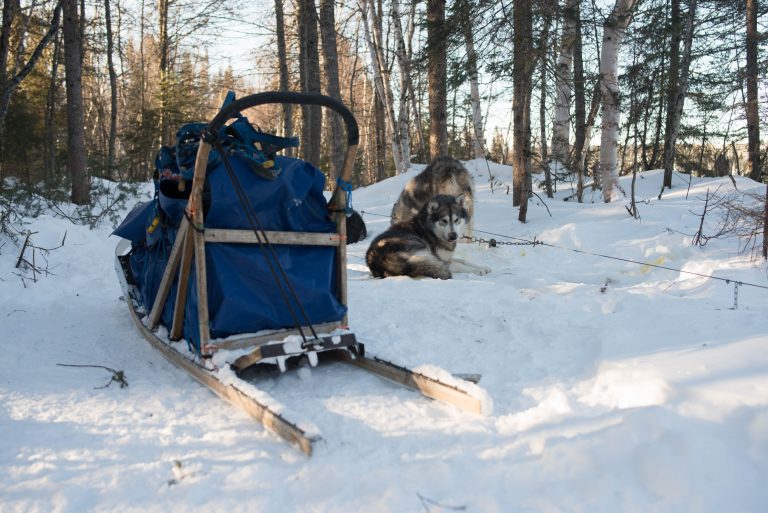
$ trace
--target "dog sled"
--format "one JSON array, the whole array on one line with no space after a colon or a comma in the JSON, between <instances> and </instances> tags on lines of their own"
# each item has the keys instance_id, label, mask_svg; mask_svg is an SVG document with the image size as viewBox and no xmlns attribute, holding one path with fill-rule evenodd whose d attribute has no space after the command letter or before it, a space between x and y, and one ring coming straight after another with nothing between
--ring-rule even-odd
<instances>
[{"instance_id":1,"label":"dog sled","mask_svg":"<svg viewBox=\"0 0 768 513\"><path fill-rule=\"evenodd\" d=\"M309 455L321 435L284 416L263 393L254 393L254 384L241 378L243 371L255 365L272 365L284 372L299 360L315 367L320 360L334 360L380 376L432 398L474 413L486 413L490 405L487 395L474 384L440 371L439 376L423 374L372 356L347 326L346 216L350 211L348 193L359 136L356 119L342 103L323 95L285 92L264 92L236 100L231 92L221 110L209 123L190 123L179 129L175 148L162 147L156 159L155 198L136 207L113 233L123 238L117 245L115 266L129 313L143 337L167 359L227 401L238 406L269 429ZM325 178L321 170L302 160L278 155L282 149L298 146L298 139L279 137L256 130L241 112L259 105L285 103L320 106L337 113L345 121L348 145L340 178L329 201L323 194Z\"/></svg>"}]
</instances>

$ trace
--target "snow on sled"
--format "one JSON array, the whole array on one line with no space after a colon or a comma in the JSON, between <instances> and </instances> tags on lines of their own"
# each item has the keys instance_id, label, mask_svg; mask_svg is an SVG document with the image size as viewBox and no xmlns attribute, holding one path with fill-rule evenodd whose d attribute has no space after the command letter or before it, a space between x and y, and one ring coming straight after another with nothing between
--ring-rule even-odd
<instances>
[{"instance_id":1,"label":"snow on sled","mask_svg":"<svg viewBox=\"0 0 768 513\"><path fill-rule=\"evenodd\" d=\"M314 366L321 355L342 361L474 413L488 413L492 403L483 389L439 370L428 376L365 354L365 348L347 326L346 237L346 214L349 210L347 192L359 139L358 126L352 113L340 102L318 94L264 92L236 100L231 92L222 108L210 123L190 123L179 129L175 148L162 147L156 159L155 199L136 207L113 233L123 238L116 248L116 269L129 310L142 335L164 356L225 399L246 411L274 432L309 454L320 433L281 416L279 404L236 374L255 364L272 364L284 371L289 360L304 359ZM348 146L340 179L329 202L323 195L325 177L321 171L303 160L276 155L280 150L298 145L298 140L258 132L240 112L248 108L274 103L316 105L332 109L346 122Z\"/></svg>"}]
</instances>

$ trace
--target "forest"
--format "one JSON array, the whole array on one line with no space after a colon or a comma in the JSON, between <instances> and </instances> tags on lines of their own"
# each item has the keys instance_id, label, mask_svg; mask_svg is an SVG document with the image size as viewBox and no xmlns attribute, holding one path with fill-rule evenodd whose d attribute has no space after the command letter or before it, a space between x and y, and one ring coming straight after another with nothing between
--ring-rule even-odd
<instances>
[{"instance_id":1,"label":"forest","mask_svg":"<svg viewBox=\"0 0 768 513\"><path fill-rule=\"evenodd\" d=\"M604 202L632 192L617 189L617 177L651 169L665 169L660 191L676 186L674 173L702 176L744 175L765 182L766 145L759 142L766 131L766 7L757 0L466 0L414 2L387 0L264 2L164 0L149 1L101 0L3 0L0 46L0 190L5 221L31 193L46 198L68 198L91 214L100 194L96 177L127 184L149 181L160 145L174 145L176 128L188 121L207 121L216 113L228 89L241 95L268 90L316 91L341 100L355 113L362 130L353 184L361 187L407 171L411 162L425 163L435 156L448 154L463 160L482 158L514 166L511 199L525 222L527 199L535 194L550 196L562 184L575 185L579 202L585 187L601 188ZM344 152L341 120L312 108L271 106L248 115L263 131L300 136L299 156L324 170L333 184ZM251 46L245 54L234 51L244 40Z\"/></svg>"}]
</instances>

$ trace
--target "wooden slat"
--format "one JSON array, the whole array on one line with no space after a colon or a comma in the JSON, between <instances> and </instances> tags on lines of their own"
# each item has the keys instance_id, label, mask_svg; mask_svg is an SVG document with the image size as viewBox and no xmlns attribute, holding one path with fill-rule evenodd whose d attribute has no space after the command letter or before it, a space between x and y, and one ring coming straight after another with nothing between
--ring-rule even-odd
<instances>
[{"instance_id":1,"label":"wooden slat","mask_svg":"<svg viewBox=\"0 0 768 513\"><path fill-rule=\"evenodd\" d=\"M340 242L338 248L336 261L337 271L337 297L341 304L347 306L348 285L347 282L346 225L345 213L341 211L346 207L346 192L337 184L329 203L331 210L336 212L335 220L337 227L337 231ZM357 145L350 145L347 149L340 177L343 181L347 182L351 179L357 150ZM348 325L348 314L346 314L342 320L344 325Z\"/></svg>"},{"instance_id":2,"label":"wooden slat","mask_svg":"<svg viewBox=\"0 0 768 513\"><path fill-rule=\"evenodd\" d=\"M156 296L154 300L153 307L148 320L148 327L152 330L156 329L159 323L162 312L172 285L174 276L179 266L181 259L183 243L189 228L189 223L187 219L183 218L177 232L175 241Z\"/></svg>"},{"instance_id":3,"label":"wooden slat","mask_svg":"<svg viewBox=\"0 0 768 513\"><path fill-rule=\"evenodd\" d=\"M298 329L286 329L273 332L269 334L261 335L247 336L230 340L215 340L210 343L218 349L225 349L229 350L238 349L261 345L269 342L282 340L289 336L299 334ZM316 324L313 327L317 333L330 333L339 327L339 322ZM304 327L305 334L311 333L308 327Z\"/></svg>"},{"instance_id":4,"label":"wooden slat","mask_svg":"<svg viewBox=\"0 0 768 513\"><path fill-rule=\"evenodd\" d=\"M478 414L482 413L482 406L481 401L462 390L410 370L383 361L370 358L364 356L353 358L345 352L337 351L332 354L339 360L351 365L358 367L399 384L420 392L424 396L455 406L465 411Z\"/></svg>"},{"instance_id":5,"label":"wooden slat","mask_svg":"<svg viewBox=\"0 0 768 513\"><path fill-rule=\"evenodd\" d=\"M337 233L290 232L278 231L258 231L263 243L265 234L271 244L286 245L334 246L339 246L341 240ZM255 232L251 230L219 229L207 228L205 231L205 241L209 243L233 243L256 244L260 242Z\"/></svg>"},{"instance_id":6,"label":"wooden slat","mask_svg":"<svg viewBox=\"0 0 768 513\"><path fill-rule=\"evenodd\" d=\"M312 456L313 444L320 437L307 435L303 430L266 406L232 386L224 384L220 381L209 371L202 368L182 355L173 348L155 336L155 334L144 325L135 310L130 299L126 299L131 316L145 339L168 360L175 365L188 373L197 381L206 386L223 399L244 411L271 431L298 448L308 456Z\"/></svg>"},{"instance_id":7,"label":"wooden slat","mask_svg":"<svg viewBox=\"0 0 768 513\"><path fill-rule=\"evenodd\" d=\"M211 144L201 140L199 144L196 157L192 188L186 212L192 217L193 227L193 242L194 248L197 297L199 341L201 354L208 354L207 348L210 336L208 303L205 246L205 240L201 230L204 226L202 194L207 168Z\"/></svg>"},{"instance_id":8,"label":"wooden slat","mask_svg":"<svg viewBox=\"0 0 768 513\"><path fill-rule=\"evenodd\" d=\"M193 239L189 229L182 239L182 252L180 264L179 276L173 314L172 324L169 333L170 340L178 340L182 337L183 327L184 315L188 293L189 281L193 251Z\"/></svg>"}]
</instances>

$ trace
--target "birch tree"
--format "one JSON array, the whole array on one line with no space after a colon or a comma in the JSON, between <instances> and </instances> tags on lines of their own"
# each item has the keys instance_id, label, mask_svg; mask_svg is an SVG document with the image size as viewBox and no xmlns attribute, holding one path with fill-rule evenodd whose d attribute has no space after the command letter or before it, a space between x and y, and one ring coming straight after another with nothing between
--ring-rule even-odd
<instances>
[{"instance_id":1,"label":"birch tree","mask_svg":"<svg viewBox=\"0 0 768 513\"><path fill-rule=\"evenodd\" d=\"M603 25L602 49L600 63L602 109L601 138L599 172L603 189L603 201L611 202L613 191L618 182L618 172L617 168L618 154L618 139L620 124L620 115L619 106L620 100L618 76L618 62L620 47L631 19L633 10L640 0L616 0L615 5Z\"/></svg>"},{"instance_id":2,"label":"birch tree","mask_svg":"<svg viewBox=\"0 0 768 513\"><path fill-rule=\"evenodd\" d=\"M552 158L556 166L568 166L570 154L570 134L571 116L570 112L572 93L572 71L576 24L575 16L576 8L580 0L565 0L563 7L563 27L560 41L558 58L555 70L555 79L556 95L552 141Z\"/></svg>"},{"instance_id":3,"label":"birch tree","mask_svg":"<svg viewBox=\"0 0 768 513\"><path fill-rule=\"evenodd\" d=\"M407 51L404 38L400 16L399 0L391 0L391 6L390 10L392 26L394 30L396 52L395 52L398 64L400 81L399 82L400 91L398 121L398 130L400 138L401 156L403 167L403 172L407 170L410 166L410 135L409 130L410 106L409 101L414 97L413 92L413 87L410 75L410 56ZM417 130L418 137L421 137L421 131Z\"/></svg>"},{"instance_id":4,"label":"birch tree","mask_svg":"<svg viewBox=\"0 0 768 513\"><path fill-rule=\"evenodd\" d=\"M378 95L382 100L390 136L390 140L393 158L397 174L401 174L407 167L403 160L403 153L401 149L401 139L395 115L390 73L384 57L382 34L377 28L377 15L370 0L361 0L360 6L363 17L363 21L366 40L368 44L374 78L374 82Z\"/></svg>"},{"instance_id":5,"label":"birch tree","mask_svg":"<svg viewBox=\"0 0 768 513\"><path fill-rule=\"evenodd\" d=\"M479 159L485 158L485 142L483 132L483 120L480 99L479 85L478 56L475 46L474 37L473 14L474 10L472 0L457 0L456 10L466 50L466 62L468 78L470 86L470 101L472 116L472 129L471 133L474 158Z\"/></svg>"}]
</instances>

